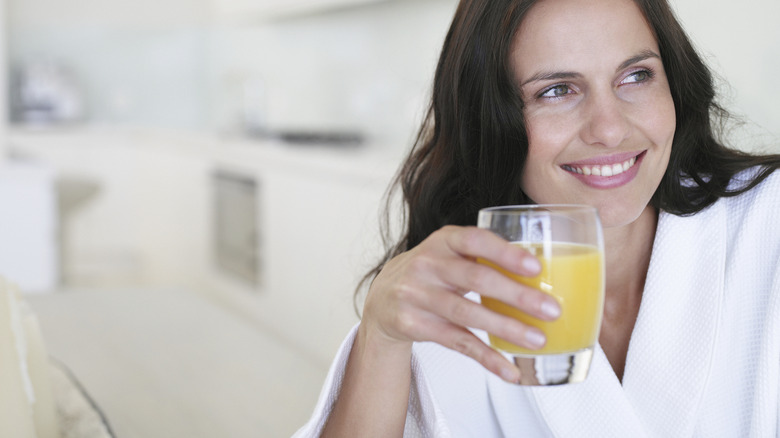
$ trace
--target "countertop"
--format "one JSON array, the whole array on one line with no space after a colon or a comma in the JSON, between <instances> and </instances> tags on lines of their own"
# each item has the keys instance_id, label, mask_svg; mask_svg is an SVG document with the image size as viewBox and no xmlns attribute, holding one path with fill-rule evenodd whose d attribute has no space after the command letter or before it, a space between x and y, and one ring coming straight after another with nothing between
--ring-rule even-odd
<instances>
[{"instance_id":1,"label":"countertop","mask_svg":"<svg viewBox=\"0 0 780 438\"><path fill-rule=\"evenodd\" d=\"M103 150L113 147L130 147L142 151L157 151L202 157L223 165L274 171L287 171L319 174L368 182L388 182L398 168L407 149L402 145L392 145L370 140L358 146L341 146L325 144L293 144L272 138L258 138L239 135L139 127L88 125L78 125L55 127L37 127L14 125L8 131L9 150L14 154L22 154L39 150L66 149L76 153L99 149Z\"/></svg>"},{"instance_id":2,"label":"countertop","mask_svg":"<svg viewBox=\"0 0 780 438\"><path fill-rule=\"evenodd\" d=\"M302 360L300 354L239 317L188 291L164 289L127 289L121 290L79 291L68 290L26 297L39 320L44 341L50 354L68 367L105 414L118 438L149 438L280 437L289 436L309 418L325 376L321 368Z\"/></svg>"}]
</instances>

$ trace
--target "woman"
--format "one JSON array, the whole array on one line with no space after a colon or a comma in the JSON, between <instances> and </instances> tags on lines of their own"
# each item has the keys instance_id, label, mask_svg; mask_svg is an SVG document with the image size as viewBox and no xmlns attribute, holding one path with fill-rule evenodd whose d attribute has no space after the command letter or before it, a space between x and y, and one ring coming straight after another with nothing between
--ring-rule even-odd
<instances>
[{"instance_id":1,"label":"woman","mask_svg":"<svg viewBox=\"0 0 780 438\"><path fill-rule=\"evenodd\" d=\"M663 0L560 0L524 1L462 0L439 58L430 116L398 178L409 210L405 235L373 273L361 323L346 340L336 360L313 418L298 434L304 436L778 436L780 417L780 233L772 221L780 212L780 177L772 172L780 166L779 156L749 156L721 146L712 130L723 113L715 103L711 76ZM522 276L539 272L538 259L473 226L480 207L525 203L582 203L597 206L604 228L607 273L605 315L589 378L581 384L539 388L516 386L520 371L478 338L485 330L527 348L539 348L546 342L542 331L494 313L463 297L469 290L497 298L541 319L555 319L561 311L555 300L474 262L479 256Z\"/></svg>"}]
</instances>

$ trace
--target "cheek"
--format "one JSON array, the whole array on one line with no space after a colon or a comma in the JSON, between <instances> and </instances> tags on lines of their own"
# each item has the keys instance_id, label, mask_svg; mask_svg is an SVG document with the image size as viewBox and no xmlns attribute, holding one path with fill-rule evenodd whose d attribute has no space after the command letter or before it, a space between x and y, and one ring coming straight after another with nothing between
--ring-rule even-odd
<instances>
[{"instance_id":1,"label":"cheek","mask_svg":"<svg viewBox=\"0 0 780 438\"><path fill-rule=\"evenodd\" d=\"M656 98L654 102L645 106L647 110L641 117L642 123L645 127L645 131L654 143L659 145L670 146L676 130L676 114L674 104L670 94L667 92Z\"/></svg>"},{"instance_id":2,"label":"cheek","mask_svg":"<svg viewBox=\"0 0 780 438\"><path fill-rule=\"evenodd\" d=\"M538 114L526 115L526 130L528 138L528 153L523 170L521 181L523 192L537 202L543 202L545 190L550 187L550 182L557 167L557 159L570 140L571 134L566 127L572 124L563 122L564 117Z\"/></svg>"},{"instance_id":3,"label":"cheek","mask_svg":"<svg viewBox=\"0 0 780 438\"><path fill-rule=\"evenodd\" d=\"M551 149L546 147L539 139L535 139L529 136L529 146L528 155L524 165L521 181L523 190L526 194L537 202L546 203L544 193L547 192L551 185L551 180L556 168L556 158L557 154L551 153Z\"/></svg>"},{"instance_id":4,"label":"cheek","mask_svg":"<svg viewBox=\"0 0 780 438\"><path fill-rule=\"evenodd\" d=\"M573 136L576 136L576 130L572 128L577 124L570 117L564 114L545 114L528 117L526 126L529 146L528 157L528 161L533 161L540 165L554 165L558 156L566 149L567 145L571 143Z\"/></svg>"},{"instance_id":5,"label":"cheek","mask_svg":"<svg viewBox=\"0 0 780 438\"><path fill-rule=\"evenodd\" d=\"M676 130L677 123L675 110L672 101L669 106L670 110L666 114L667 116L663 122L662 131L666 133L664 140L671 146Z\"/></svg>"},{"instance_id":6,"label":"cheek","mask_svg":"<svg viewBox=\"0 0 780 438\"><path fill-rule=\"evenodd\" d=\"M569 112L539 111L535 111L526 115L526 127L529 144L529 156L532 152L537 156L555 156L569 143L572 136L576 134L576 129L573 129L577 124L573 114Z\"/></svg>"}]
</instances>

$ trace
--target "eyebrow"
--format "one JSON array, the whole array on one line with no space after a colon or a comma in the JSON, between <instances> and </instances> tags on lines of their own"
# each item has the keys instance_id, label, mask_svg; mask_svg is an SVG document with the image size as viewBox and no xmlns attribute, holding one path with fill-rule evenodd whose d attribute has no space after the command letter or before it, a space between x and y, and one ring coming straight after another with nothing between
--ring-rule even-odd
<instances>
[{"instance_id":1,"label":"eyebrow","mask_svg":"<svg viewBox=\"0 0 780 438\"><path fill-rule=\"evenodd\" d=\"M621 70L630 66L636 63L643 61L647 59L654 58L661 60L661 56L651 50L647 49L630 58L629 58L620 65L617 70Z\"/></svg>"},{"instance_id":2,"label":"eyebrow","mask_svg":"<svg viewBox=\"0 0 780 438\"><path fill-rule=\"evenodd\" d=\"M532 82L539 81L554 80L576 78L583 77L580 73L568 71L552 71L548 72L540 72L535 74L521 84L521 88ZM649 49L641 52L629 58L620 64L616 71L624 69L634 64L650 58L654 58L661 59L660 55Z\"/></svg>"}]
</instances>

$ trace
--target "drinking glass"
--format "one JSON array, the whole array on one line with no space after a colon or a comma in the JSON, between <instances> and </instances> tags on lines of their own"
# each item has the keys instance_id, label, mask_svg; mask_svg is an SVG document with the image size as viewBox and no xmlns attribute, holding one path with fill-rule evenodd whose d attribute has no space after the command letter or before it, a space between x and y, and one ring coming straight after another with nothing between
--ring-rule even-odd
<instances>
[{"instance_id":1,"label":"drinking glass","mask_svg":"<svg viewBox=\"0 0 780 438\"><path fill-rule=\"evenodd\" d=\"M519 282L537 289L554 297L561 306L561 316L555 321L540 320L500 301L483 295L480 302L487 308L517 319L544 332L547 338L545 346L539 350L530 350L513 344L489 333L490 344L517 365L521 372L520 385L552 385L581 382L587 375L602 321L605 285L603 233L597 211L594 207L575 205L520 205L487 208L479 211L478 227L490 230L506 240L534 254L542 264L541 273L534 277L525 277L510 273L485 260L478 260Z\"/></svg>"}]
</instances>

